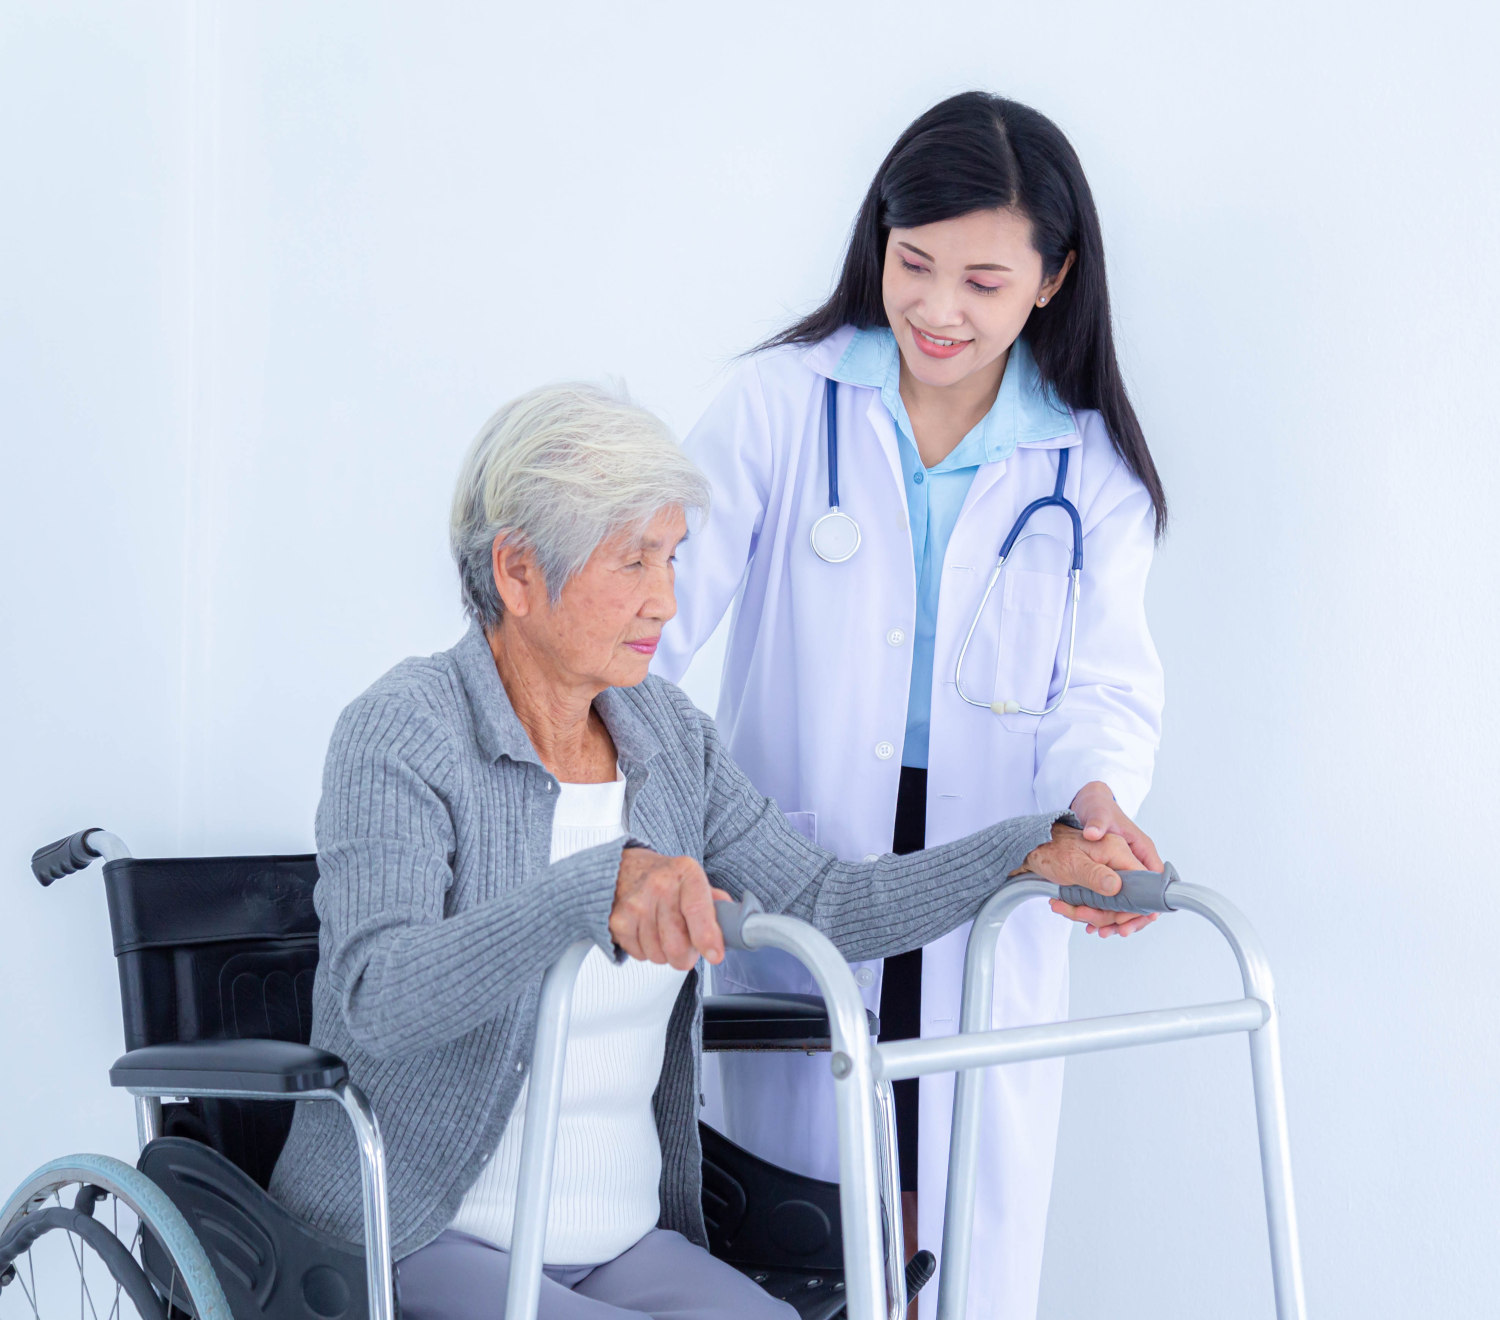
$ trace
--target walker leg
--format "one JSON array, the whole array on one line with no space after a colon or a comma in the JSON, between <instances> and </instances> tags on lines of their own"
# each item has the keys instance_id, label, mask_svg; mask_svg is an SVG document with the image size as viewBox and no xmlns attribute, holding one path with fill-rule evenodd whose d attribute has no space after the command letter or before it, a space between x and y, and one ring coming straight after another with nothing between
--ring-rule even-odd
<instances>
[{"instance_id":1,"label":"walker leg","mask_svg":"<svg viewBox=\"0 0 1500 1320\"><path fill-rule=\"evenodd\" d=\"M1306 1311L1295 1209L1277 1017L1274 1005L1265 1026L1248 1033L1274 1288L1278 1320L1305 1320Z\"/></svg>"},{"instance_id":2,"label":"walker leg","mask_svg":"<svg viewBox=\"0 0 1500 1320\"><path fill-rule=\"evenodd\" d=\"M886 1288L888 1312L891 1320L903 1320L907 1303L905 1287L903 1212L896 1133L896 1113L892 1083L883 1079L876 1084L876 1125L879 1154L878 1169L881 1181L881 1197L884 1211Z\"/></svg>"}]
</instances>

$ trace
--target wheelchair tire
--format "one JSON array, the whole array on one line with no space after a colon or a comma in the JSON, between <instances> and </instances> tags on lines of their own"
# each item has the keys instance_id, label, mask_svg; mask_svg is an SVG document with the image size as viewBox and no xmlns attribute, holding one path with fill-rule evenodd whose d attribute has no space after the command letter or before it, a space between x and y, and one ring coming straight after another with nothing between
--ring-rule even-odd
<instances>
[{"instance_id":1,"label":"wheelchair tire","mask_svg":"<svg viewBox=\"0 0 1500 1320\"><path fill-rule=\"evenodd\" d=\"M78 1314L85 1320L127 1320L132 1312L141 1320L232 1320L229 1305L206 1254L179 1211L158 1186L132 1166L106 1155L81 1154L50 1161L25 1180L0 1209L0 1320L54 1320ZM144 1268L142 1242L147 1233L156 1241L158 1259L170 1261L170 1278L153 1280ZM107 1198L111 1202L107 1218L101 1207Z\"/></svg>"}]
</instances>

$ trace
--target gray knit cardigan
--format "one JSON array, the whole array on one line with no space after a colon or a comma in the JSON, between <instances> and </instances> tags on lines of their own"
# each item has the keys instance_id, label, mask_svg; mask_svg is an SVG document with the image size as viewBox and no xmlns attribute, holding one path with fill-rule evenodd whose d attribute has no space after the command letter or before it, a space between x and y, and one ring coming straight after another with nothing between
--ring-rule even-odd
<instances>
[{"instance_id":1,"label":"gray knit cardigan","mask_svg":"<svg viewBox=\"0 0 1500 1320\"><path fill-rule=\"evenodd\" d=\"M386 1142L393 1246L398 1259L442 1232L499 1140L518 1096L532 1048L541 977L570 943L586 938L615 953L608 929L622 840L549 862L555 787L512 708L481 630L472 627L456 648L398 665L343 711L331 739L316 823L320 873L314 900L322 923L311 1041L341 1056L376 1111ZM1006 821L952 844L866 863L846 863L804 839L724 753L714 724L677 688L653 676L637 687L608 689L596 701L625 773L628 837L662 853L699 858L712 882L736 896L752 891L770 911L790 913L817 925L849 959L871 959L923 946L963 922L1034 847L1048 839L1058 812ZM690 973L673 1011L654 1106L661 1147L660 1224L704 1245L698 1131L701 1001L699 977ZM299 1105L269 1190L287 1208L348 1241L363 1239L359 1166L352 1134L336 1105Z\"/></svg>"}]
</instances>

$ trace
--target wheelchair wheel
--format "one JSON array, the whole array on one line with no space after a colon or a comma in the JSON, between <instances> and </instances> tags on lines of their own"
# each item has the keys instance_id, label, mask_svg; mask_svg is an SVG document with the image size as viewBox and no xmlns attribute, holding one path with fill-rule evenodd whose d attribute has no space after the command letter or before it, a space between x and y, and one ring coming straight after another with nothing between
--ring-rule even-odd
<instances>
[{"instance_id":1,"label":"wheelchair wheel","mask_svg":"<svg viewBox=\"0 0 1500 1320\"><path fill-rule=\"evenodd\" d=\"M16 1190L0 1212L0 1320L154 1320L233 1320L222 1290L202 1248L178 1210L158 1186L132 1166L104 1155L84 1154L57 1159L41 1167Z\"/></svg>"}]
</instances>

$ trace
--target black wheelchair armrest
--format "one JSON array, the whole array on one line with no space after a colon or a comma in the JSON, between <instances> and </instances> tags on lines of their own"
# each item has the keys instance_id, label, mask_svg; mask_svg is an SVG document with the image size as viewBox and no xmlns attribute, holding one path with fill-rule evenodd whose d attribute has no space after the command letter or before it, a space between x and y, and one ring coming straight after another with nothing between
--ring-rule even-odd
<instances>
[{"instance_id":1,"label":"black wheelchair armrest","mask_svg":"<svg viewBox=\"0 0 1500 1320\"><path fill-rule=\"evenodd\" d=\"M264 1039L243 1039L164 1044L139 1048L120 1057L109 1071L112 1086L170 1094L210 1094L222 1097L250 1095L296 1098L299 1094L330 1089L348 1080L346 1063L334 1054L299 1043Z\"/></svg>"},{"instance_id":2,"label":"black wheelchair armrest","mask_svg":"<svg viewBox=\"0 0 1500 1320\"><path fill-rule=\"evenodd\" d=\"M825 1002L817 995L754 993L733 995L704 996L703 1045L704 1051L830 1051L831 1037ZM879 1035L879 1017L866 1009L871 1036Z\"/></svg>"}]
</instances>

